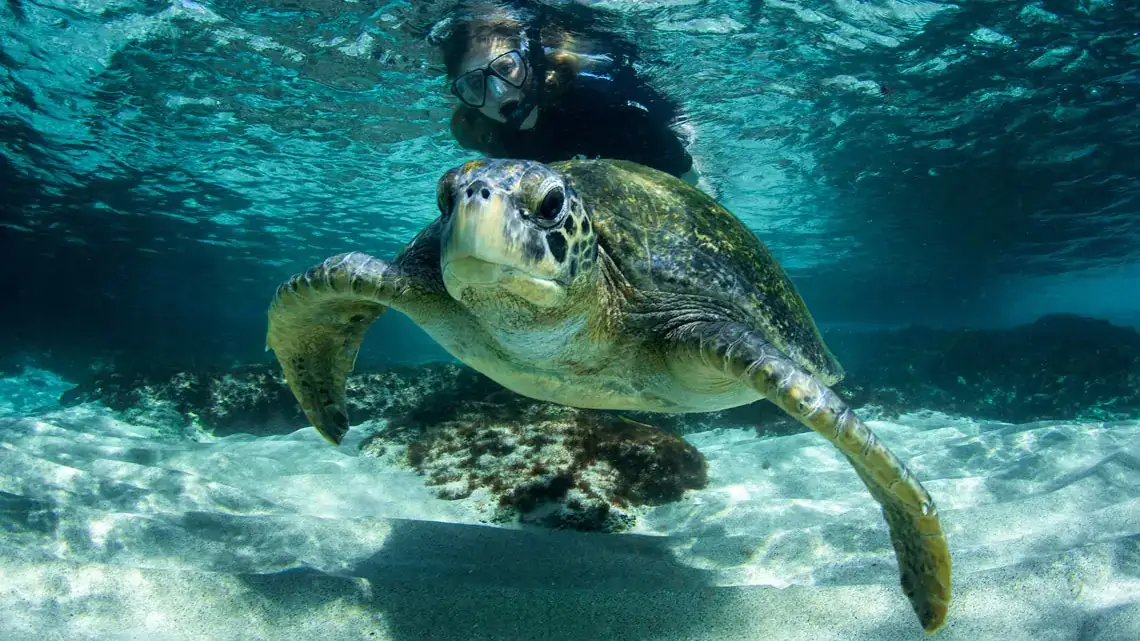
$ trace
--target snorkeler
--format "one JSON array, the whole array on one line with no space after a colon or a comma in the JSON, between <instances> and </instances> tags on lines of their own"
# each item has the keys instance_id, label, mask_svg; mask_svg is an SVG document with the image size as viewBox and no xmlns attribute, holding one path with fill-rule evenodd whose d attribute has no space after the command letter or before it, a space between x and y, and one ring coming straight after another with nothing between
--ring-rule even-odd
<instances>
[{"instance_id":1,"label":"snorkeler","mask_svg":"<svg viewBox=\"0 0 1140 641\"><path fill-rule=\"evenodd\" d=\"M695 182L692 159L675 129L681 113L677 104L639 78L631 63L636 49L607 33L586 34L589 20L579 11L532 5L517 0L512 3L468 3L434 29L431 39L441 48L452 92L459 101L451 119L451 131L460 145L491 156L552 162L577 157L622 159L637 162Z\"/></svg>"}]
</instances>

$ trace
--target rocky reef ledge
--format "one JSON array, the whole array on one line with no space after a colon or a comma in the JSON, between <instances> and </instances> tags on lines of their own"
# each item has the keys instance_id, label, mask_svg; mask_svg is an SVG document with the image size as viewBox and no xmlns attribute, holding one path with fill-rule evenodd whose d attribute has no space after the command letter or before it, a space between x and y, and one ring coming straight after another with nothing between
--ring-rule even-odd
<instances>
[{"instance_id":1,"label":"rocky reef ledge","mask_svg":"<svg viewBox=\"0 0 1140 641\"><path fill-rule=\"evenodd\" d=\"M1017 424L1043 420L1119 420L1140 418L1140 335L1135 328L1117 326L1103 320L1071 315L1047 315L1030 324L999 330L940 330L913 328L876 332L831 332L824 337L849 373L840 388L856 407L872 406L885 418L921 409Z\"/></svg>"},{"instance_id":2,"label":"rocky reef ledge","mask_svg":"<svg viewBox=\"0 0 1140 641\"><path fill-rule=\"evenodd\" d=\"M446 362L352 374L348 383L349 414L354 424L370 433L361 443L362 452L417 470L440 498L468 500L490 523L519 522L547 527L610 532L625 530L636 521L637 508L678 500L686 489L703 488L707 480L705 458L680 435L695 428L697 418L582 410L541 402L514 394L467 367ZM126 420L166 430L200 431L221 435L241 432L261 435L290 432L308 424L274 363L219 371L133 377L118 373L99 375L63 394L62 405L96 401L123 414Z\"/></svg>"},{"instance_id":3,"label":"rocky reef ledge","mask_svg":"<svg viewBox=\"0 0 1140 641\"><path fill-rule=\"evenodd\" d=\"M717 427L750 428L762 434L783 434L804 429L766 402L710 414L666 415L588 411L542 403L513 394L464 366L444 362L352 374L347 385L350 419L370 431L361 450L418 470L440 497L472 501L494 522L513 521L586 530L619 531L633 523L638 507L676 500L683 492L706 484L704 458L682 438L683 434ZM1041 420L1116 420L1140 416L1140 333L1102 321L1074 316L1046 316L1031 324L1003 330L938 330L919 328L869 332L830 332L824 337L849 372L839 390L866 416L886 418L921 409L1017 423ZM307 424L275 363L224 370L149 374L109 371L98 373L61 396L61 403L100 402L133 420L166 429L204 430L219 435L240 432L263 434L289 432Z\"/></svg>"}]
</instances>

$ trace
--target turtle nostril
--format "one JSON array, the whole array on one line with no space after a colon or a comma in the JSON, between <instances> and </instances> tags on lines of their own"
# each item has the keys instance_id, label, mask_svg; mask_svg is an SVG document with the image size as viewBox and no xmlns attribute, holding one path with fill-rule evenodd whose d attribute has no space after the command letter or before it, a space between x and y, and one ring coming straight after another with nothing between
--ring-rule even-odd
<instances>
[{"instance_id":1,"label":"turtle nostril","mask_svg":"<svg viewBox=\"0 0 1140 641\"><path fill-rule=\"evenodd\" d=\"M464 192L468 199L480 197L484 200L488 200L492 196L492 191L486 182L482 180L474 180L465 188Z\"/></svg>"}]
</instances>

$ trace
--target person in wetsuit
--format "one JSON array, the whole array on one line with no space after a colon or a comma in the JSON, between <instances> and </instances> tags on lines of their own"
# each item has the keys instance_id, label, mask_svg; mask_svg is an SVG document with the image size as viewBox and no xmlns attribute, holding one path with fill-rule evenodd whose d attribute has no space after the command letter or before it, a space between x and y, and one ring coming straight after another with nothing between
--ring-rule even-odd
<instances>
[{"instance_id":1,"label":"person in wetsuit","mask_svg":"<svg viewBox=\"0 0 1140 641\"><path fill-rule=\"evenodd\" d=\"M578 157L623 159L637 162L695 182L692 159L674 127L680 118L680 106L639 77L632 64L637 51L610 34L586 34L579 18L577 29L567 28L577 16L517 0L511 4L469 3L460 7L435 41L442 50L451 90L459 102L451 118L451 131L460 145L493 156L550 162Z\"/></svg>"}]
</instances>

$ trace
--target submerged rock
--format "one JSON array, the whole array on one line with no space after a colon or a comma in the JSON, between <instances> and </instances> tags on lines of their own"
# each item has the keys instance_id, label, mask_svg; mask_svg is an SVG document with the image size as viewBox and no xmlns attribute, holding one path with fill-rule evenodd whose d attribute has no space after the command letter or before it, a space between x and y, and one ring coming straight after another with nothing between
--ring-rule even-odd
<instances>
[{"instance_id":1,"label":"submerged rock","mask_svg":"<svg viewBox=\"0 0 1140 641\"><path fill-rule=\"evenodd\" d=\"M260 435L286 433L305 427L308 423L288 387L277 363L214 371L128 374L110 370L98 373L59 396L63 406L95 401L124 414L125 419L151 425L192 427L221 436L239 432ZM392 367L381 371L352 373L347 380L347 401L350 418L354 426L370 420L401 417L411 412L419 423L449 420L459 405L467 401L511 398L510 405L518 411L544 403L512 393L474 370L456 363L430 363L421 365ZM704 414L670 415L630 412L626 416L658 425L670 432L681 434L723 426L752 424L755 416L769 416L778 421L785 419L777 408L757 406Z\"/></svg>"},{"instance_id":2,"label":"submerged rock","mask_svg":"<svg viewBox=\"0 0 1140 641\"><path fill-rule=\"evenodd\" d=\"M364 453L380 456L400 452L394 461L422 472L437 495L446 499L469 499L484 509L488 522L519 521L551 527L595 531L621 531L635 522L636 507L678 500L685 490L705 486L706 468L702 455L678 435L614 413L579 410L533 400L510 392L473 370L456 364L432 364L351 375L348 382L349 410L355 425L374 419L387 419L380 431L363 441ZM178 373L168 377L109 375L94 379L63 394L64 404L97 401L124 414L127 420L171 429L184 428L204 429L219 435L240 432L257 434L288 433L308 424L275 364L210 373ZM675 432L682 426L681 418L658 416Z\"/></svg>"},{"instance_id":3,"label":"submerged rock","mask_svg":"<svg viewBox=\"0 0 1140 641\"><path fill-rule=\"evenodd\" d=\"M467 500L483 507L489 521L519 521L563 528L614 531L630 526L639 506L677 500L686 489L701 487L705 481L704 458L679 435L721 427L749 428L768 436L806 430L768 402L707 414L672 415L586 411L548 404L514 394L465 366L445 362L352 374L348 381L349 414L354 426L381 418L363 446L366 453L387 457L421 472L439 497ZM1032 324L1003 330L936 330L920 328L870 332L831 332L825 337L849 373L839 390L865 417L888 418L921 409L1022 424L1042 420L1114 420L1140 416L1140 333L1093 319L1049 315ZM131 375L106 370L61 396L64 405L95 400L125 414L128 420L173 429L190 428L222 435L237 432L258 434L287 433L308 425L275 362L222 371Z\"/></svg>"},{"instance_id":4,"label":"submerged rock","mask_svg":"<svg viewBox=\"0 0 1140 641\"><path fill-rule=\"evenodd\" d=\"M1019 424L1042 420L1118 420L1140 417L1140 334L1133 328L1116 326L1106 321L1071 315L1048 315L1031 324L997 330L909 328L882 332L835 332L826 336L830 346L849 371L842 387L855 406L876 405L885 418L921 409Z\"/></svg>"},{"instance_id":5,"label":"submerged rock","mask_svg":"<svg viewBox=\"0 0 1140 641\"><path fill-rule=\"evenodd\" d=\"M81 383L61 396L60 403L65 406L95 401L124 414L126 420L172 430L180 428L194 426L224 434L240 431L261 434L285 431L284 427L305 420L281 377L263 366L250 366L222 372L179 372L172 374L145 374L132 376L116 371L105 372Z\"/></svg>"},{"instance_id":6,"label":"submerged rock","mask_svg":"<svg viewBox=\"0 0 1140 641\"><path fill-rule=\"evenodd\" d=\"M65 392L59 399L64 407L86 402L98 402L125 415L128 420L167 427L196 427L220 436L240 432L261 435L291 432L307 425L307 421L286 383L278 365L274 363L214 371L130 375L113 371L104 372ZM405 412L431 394L465 384L474 372L455 364L438 363L412 367L398 367L378 372L355 374L348 379L348 406L355 422L382 417L389 412Z\"/></svg>"},{"instance_id":7,"label":"submerged rock","mask_svg":"<svg viewBox=\"0 0 1140 641\"><path fill-rule=\"evenodd\" d=\"M832 331L825 338L848 371L847 378L837 387L852 405L874 416L888 418L907 412L926 410L1017 423L1045 420L1111 420L1140 416L1140 332L1099 320L1069 315L1050 315L1031 324L1000 330L940 330L916 328L868 332ZM258 434L289 432L307 424L275 362L221 371L142 374L101 371L61 397L64 405L96 400L137 420L199 426L219 435L242 431ZM355 373L349 377L347 398L352 423L396 416L414 410L422 415L420 422L430 422L433 411L443 420L457 403L506 394L520 407L538 402L512 394L471 369L450 362ZM788 434L805 429L766 401L708 414L669 415L630 412L627 416L681 434L721 427L752 427L762 435Z\"/></svg>"},{"instance_id":8,"label":"submerged rock","mask_svg":"<svg viewBox=\"0 0 1140 641\"><path fill-rule=\"evenodd\" d=\"M514 521L551 527L591 531L624 531L636 521L636 507L677 501L685 490L703 488L707 481L707 467L703 455L681 437L619 415L535 402L518 402L519 397L502 395L498 400L468 401L445 405L446 418L439 411L425 421L423 412L414 412L370 436L361 446L364 453L391 458L424 474L436 494L447 499L471 499L493 523Z\"/></svg>"}]
</instances>

